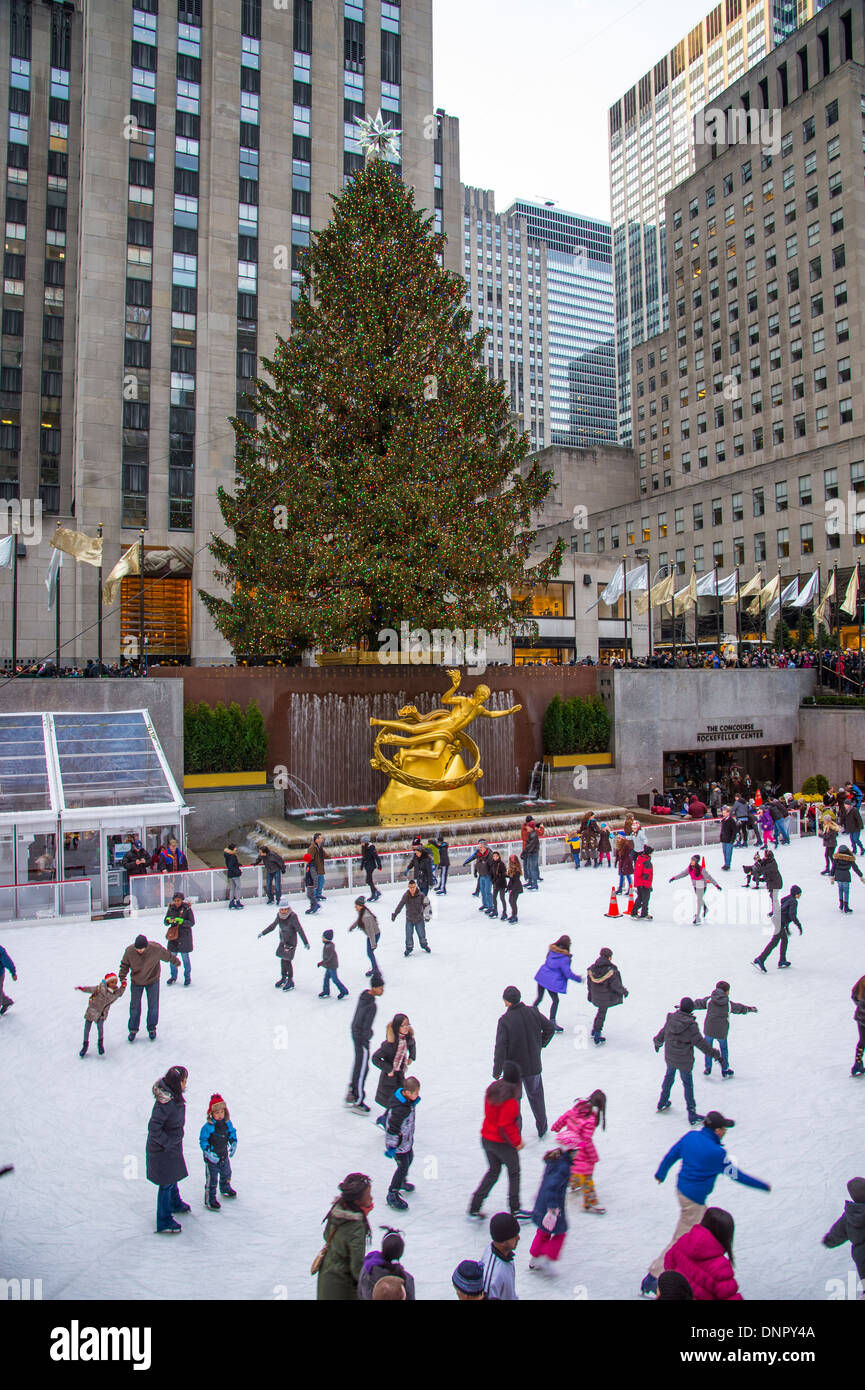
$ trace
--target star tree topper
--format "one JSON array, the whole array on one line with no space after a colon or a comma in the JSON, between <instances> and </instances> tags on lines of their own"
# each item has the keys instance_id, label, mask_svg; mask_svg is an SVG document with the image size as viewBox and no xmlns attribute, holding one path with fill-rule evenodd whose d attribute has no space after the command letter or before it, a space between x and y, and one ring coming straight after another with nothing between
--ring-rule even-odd
<instances>
[{"instance_id":1,"label":"star tree topper","mask_svg":"<svg viewBox=\"0 0 865 1390\"><path fill-rule=\"evenodd\" d=\"M399 138L402 130L392 128L389 122L384 121L380 108L375 117L357 118L355 122L359 131L358 140L365 155L375 158L386 158L391 155L399 158Z\"/></svg>"}]
</instances>

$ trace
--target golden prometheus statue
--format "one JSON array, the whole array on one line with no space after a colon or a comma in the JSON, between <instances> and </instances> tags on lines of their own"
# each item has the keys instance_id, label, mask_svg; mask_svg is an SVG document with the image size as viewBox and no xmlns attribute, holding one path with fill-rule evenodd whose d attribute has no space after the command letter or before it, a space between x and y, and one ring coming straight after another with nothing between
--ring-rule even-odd
<instances>
[{"instance_id":1,"label":"golden prometheus statue","mask_svg":"<svg viewBox=\"0 0 865 1390\"><path fill-rule=\"evenodd\" d=\"M413 704L400 709L396 720L370 718L371 726L379 726L370 765L390 776L390 782L376 806L382 823L402 824L431 819L463 819L482 813L485 805L475 785L483 775L478 747L464 730L476 717L500 718L516 714L522 705L494 712L484 707L491 694L490 687L480 683L471 695L457 693L461 678L459 670L448 670L452 686L442 698L443 707L422 715ZM385 745L398 745L390 757L383 750Z\"/></svg>"}]
</instances>

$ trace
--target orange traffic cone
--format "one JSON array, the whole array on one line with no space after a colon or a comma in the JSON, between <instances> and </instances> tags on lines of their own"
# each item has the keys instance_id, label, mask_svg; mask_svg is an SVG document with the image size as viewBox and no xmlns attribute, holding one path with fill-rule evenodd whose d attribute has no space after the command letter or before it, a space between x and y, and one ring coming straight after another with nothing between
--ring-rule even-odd
<instances>
[{"instance_id":1,"label":"orange traffic cone","mask_svg":"<svg viewBox=\"0 0 865 1390\"><path fill-rule=\"evenodd\" d=\"M605 916L609 918L614 918L620 915L618 907L615 888L611 889L609 909Z\"/></svg>"},{"instance_id":2,"label":"orange traffic cone","mask_svg":"<svg viewBox=\"0 0 865 1390\"><path fill-rule=\"evenodd\" d=\"M625 915L634 916L635 894L632 886L628 893L629 895Z\"/></svg>"},{"instance_id":3,"label":"orange traffic cone","mask_svg":"<svg viewBox=\"0 0 865 1390\"><path fill-rule=\"evenodd\" d=\"M762 807L763 801L760 790L761 789L757 788L754 799L755 806Z\"/></svg>"},{"instance_id":4,"label":"orange traffic cone","mask_svg":"<svg viewBox=\"0 0 865 1390\"><path fill-rule=\"evenodd\" d=\"M701 868L704 872L706 868L706 864L705 857L703 854L701 864Z\"/></svg>"}]
</instances>

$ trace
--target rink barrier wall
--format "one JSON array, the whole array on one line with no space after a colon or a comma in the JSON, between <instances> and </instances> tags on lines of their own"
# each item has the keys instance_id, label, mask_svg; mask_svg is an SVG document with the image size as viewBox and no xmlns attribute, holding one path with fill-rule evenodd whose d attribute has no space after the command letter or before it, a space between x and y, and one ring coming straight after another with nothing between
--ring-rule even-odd
<instances>
[{"instance_id":1,"label":"rink barrier wall","mask_svg":"<svg viewBox=\"0 0 865 1390\"><path fill-rule=\"evenodd\" d=\"M133 917L150 912L165 912L174 892L181 891L190 903L204 905L229 901L229 882L224 868L177 873L151 874L131 877L129 915ZM656 853L690 851L719 845L719 819L704 819L644 827L646 842ZM327 858L325 893L354 893L367 896L368 890L359 855ZM405 883L409 858L405 851L379 851L383 868L374 874L378 888ZM282 902L306 901L303 883L305 864L301 858L286 860L286 870L282 877ZM563 835L540 839L540 869L572 863L572 855ZM265 898L265 880L263 867L244 866L239 882L241 900L254 902ZM458 858L451 860L448 880L472 876L472 866L462 863L476 848L475 844L460 846ZM522 856L521 838L500 841L486 840L491 849L498 850L505 862L511 854ZM797 809L789 815L790 837L800 835L800 814Z\"/></svg>"},{"instance_id":2,"label":"rink barrier wall","mask_svg":"<svg viewBox=\"0 0 865 1390\"><path fill-rule=\"evenodd\" d=\"M9 926L52 922L58 919L75 920L89 920L91 916L91 885L89 879L78 878L56 882L42 881L21 885L0 885L0 923Z\"/></svg>"}]
</instances>

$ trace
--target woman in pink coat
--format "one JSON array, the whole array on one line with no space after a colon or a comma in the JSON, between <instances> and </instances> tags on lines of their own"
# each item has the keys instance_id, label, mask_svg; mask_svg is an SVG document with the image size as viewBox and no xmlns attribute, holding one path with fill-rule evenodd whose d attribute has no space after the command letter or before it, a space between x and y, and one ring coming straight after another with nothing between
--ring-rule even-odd
<instances>
[{"instance_id":1,"label":"woman in pink coat","mask_svg":"<svg viewBox=\"0 0 865 1390\"><path fill-rule=\"evenodd\" d=\"M664 1260L665 1269L678 1271L689 1281L696 1301L743 1301L733 1270L732 1246L734 1226L732 1215L723 1209L711 1207L706 1210L700 1223L689 1230L667 1251Z\"/></svg>"},{"instance_id":2,"label":"woman in pink coat","mask_svg":"<svg viewBox=\"0 0 865 1390\"><path fill-rule=\"evenodd\" d=\"M561 1147L575 1150L571 1166L570 1191L582 1191L584 1211L596 1214L605 1214L606 1209L598 1204L593 1178L593 1174L598 1156L593 1140L593 1135L600 1119L601 1125L605 1130L606 1097L603 1091L595 1090L588 1099L580 1099L551 1126L552 1130L558 1133Z\"/></svg>"}]
</instances>

